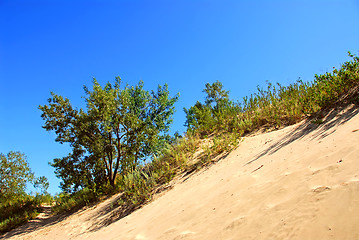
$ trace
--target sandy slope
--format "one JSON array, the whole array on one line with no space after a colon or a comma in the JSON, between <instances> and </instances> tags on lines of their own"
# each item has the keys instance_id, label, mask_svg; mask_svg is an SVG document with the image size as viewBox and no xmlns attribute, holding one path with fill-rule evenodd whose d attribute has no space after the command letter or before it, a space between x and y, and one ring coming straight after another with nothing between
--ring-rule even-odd
<instances>
[{"instance_id":1,"label":"sandy slope","mask_svg":"<svg viewBox=\"0 0 359 240\"><path fill-rule=\"evenodd\" d=\"M95 207L83 210L56 223L48 223L34 231L28 231L29 225L7 235L11 239L359 239L359 120L358 109L352 105L348 110L329 114L323 124L318 125L305 122L276 131L244 139L239 148L215 165L177 183L174 188L132 214L109 225L105 221L110 214L106 211L116 196Z\"/></svg>"}]
</instances>

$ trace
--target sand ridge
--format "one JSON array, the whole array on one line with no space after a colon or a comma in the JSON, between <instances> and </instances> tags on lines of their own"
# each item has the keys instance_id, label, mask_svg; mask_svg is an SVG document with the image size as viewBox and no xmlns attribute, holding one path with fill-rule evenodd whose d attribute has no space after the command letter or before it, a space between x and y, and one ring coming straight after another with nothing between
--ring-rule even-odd
<instances>
[{"instance_id":1,"label":"sand ridge","mask_svg":"<svg viewBox=\"0 0 359 240\"><path fill-rule=\"evenodd\" d=\"M180 239L359 239L359 118L357 106L351 105L347 109L329 112L322 125L306 121L277 131L246 138L235 151L231 152L227 157L209 168L201 170L185 181L179 181L173 188L135 212L108 225L105 220L111 216L111 205L118 196L114 196L98 205L81 210L76 213L40 227L36 230L17 229L4 236L10 239Z\"/></svg>"}]
</instances>

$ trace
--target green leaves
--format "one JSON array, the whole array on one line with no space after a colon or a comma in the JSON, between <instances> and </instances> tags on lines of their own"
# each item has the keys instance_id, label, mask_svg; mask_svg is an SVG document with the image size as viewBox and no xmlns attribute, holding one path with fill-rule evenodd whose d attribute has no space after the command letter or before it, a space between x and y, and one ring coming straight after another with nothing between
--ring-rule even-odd
<instances>
[{"instance_id":1,"label":"green leaves","mask_svg":"<svg viewBox=\"0 0 359 240\"><path fill-rule=\"evenodd\" d=\"M327 73L320 75L315 75L314 81L308 82L304 82L300 79L288 86L283 86L279 84L272 84L268 82L266 88L257 87L257 92L248 97L244 97L242 102L237 104L230 101L228 97L228 91L223 90L223 85L218 81L212 84L207 83L203 91L207 94L205 104L198 102L193 106L188 109L184 109L186 116L186 125L190 133L198 133L203 136L207 136L212 133L237 132L242 134L250 132L260 128L276 128L294 123L299 121L305 117L318 111L324 109L334 106L336 104L346 104L352 102L358 102L359 74L359 58L349 53L352 60L344 63L338 70L334 68L332 73Z\"/></svg>"},{"instance_id":2,"label":"green leaves","mask_svg":"<svg viewBox=\"0 0 359 240\"><path fill-rule=\"evenodd\" d=\"M26 184L33 184L35 188L40 190L38 191L43 194L47 194L46 190L48 189L49 185L47 178L43 176L36 178L34 174L31 170L26 157L23 153L11 151L7 154L0 153L0 203L2 203L17 197L27 195L26 190Z\"/></svg>"},{"instance_id":3,"label":"green leaves","mask_svg":"<svg viewBox=\"0 0 359 240\"><path fill-rule=\"evenodd\" d=\"M228 96L229 92L230 91L225 91L223 88L223 84L219 81L218 80L212 84L206 83L205 88L203 91L204 92L207 94L206 99L206 104L208 105L212 105L210 104L215 103L217 107L225 102L228 102L229 100Z\"/></svg>"},{"instance_id":4,"label":"green leaves","mask_svg":"<svg viewBox=\"0 0 359 240\"><path fill-rule=\"evenodd\" d=\"M48 105L38 107L42 110L42 117L45 121L44 128L49 131L54 131L57 135L56 141L69 143L74 150L66 157L59 159L55 159L52 165L56 168L56 175L63 179L62 186L65 191L75 191L79 188L96 188L109 182L114 187L117 173L124 174L132 171L143 160L162 145L168 138L166 134L172 121L171 117L174 111L174 104L178 99L178 95L170 97L167 85L159 86L157 91L145 91L143 80L134 86L127 85L123 87L121 78L117 77L114 84L108 83L103 87L94 78L92 89L85 87L87 109L75 110L67 99L53 93Z\"/></svg>"},{"instance_id":5,"label":"green leaves","mask_svg":"<svg viewBox=\"0 0 359 240\"><path fill-rule=\"evenodd\" d=\"M228 96L229 92L223 89L223 84L217 80L217 81L211 84L207 83L203 92L207 93L205 104L203 104L197 100L196 104L188 109L184 108L186 115L186 121L185 126L187 126L190 132L199 132L203 137L216 131L233 131L231 126L236 114L239 110L239 105L230 101Z\"/></svg>"},{"instance_id":6,"label":"green leaves","mask_svg":"<svg viewBox=\"0 0 359 240\"><path fill-rule=\"evenodd\" d=\"M31 170L27 161L26 157L23 153L10 151L7 155L0 153L0 233L8 231L36 216L39 206L44 200L45 195L48 195L46 191L49 185L48 181L46 177L41 177L35 178L34 174ZM35 188L39 190L34 197L26 193L26 188L27 184L33 184Z\"/></svg>"},{"instance_id":7,"label":"green leaves","mask_svg":"<svg viewBox=\"0 0 359 240\"><path fill-rule=\"evenodd\" d=\"M16 195L25 195L26 184L34 179L34 174L31 170L27 161L25 155L19 152L14 152L10 151L7 155L1 153L0 156L0 203Z\"/></svg>"}]
</instances>

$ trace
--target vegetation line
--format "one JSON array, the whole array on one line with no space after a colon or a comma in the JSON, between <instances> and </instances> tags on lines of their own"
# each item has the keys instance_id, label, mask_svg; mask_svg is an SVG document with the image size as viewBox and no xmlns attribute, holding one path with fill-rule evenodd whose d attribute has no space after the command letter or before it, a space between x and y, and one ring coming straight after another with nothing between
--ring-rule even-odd
<instances>
[{"instance_id":1,"label":"vegetation line","mask_svg":"<svg viewBox=\"0 0 359 240\"><path fill-rule=\"evenodd\" d=\"M105 196L120 192L123 193L116 206L119 210L119 217L124 216L151 199L156 192L178 175L192 172L216 161L238 146L242 137L262 129L272 130L296 123L310 116L316 116L315 122L319 123L323 122L318 112L327 110L339 104L359 104L359 58L349 53L351 60L342 64L340 68L321 75L315 75L314 81L306 82L300 80L288 86L270 83L264 88L258 87L256 93L244 98L242 102L235 102L229 99L229 92L224 89L220 81L205 85L206 98L204 102L197 101L193 107L185 109L187 130L184 136L171 136L167 133L170 125L175 103L178 99L178 95L170 98L167 85L158 87L157 91L146 91L142 82L135 86L122 86L121 78L116 78L115 84L108 83L102 88L94 78L92 91L85 87L87 109L78 110L72 106L69 100L53 93L47 105L39 106L45 123L44 128L48 131L54 131L57 136L56 141L69 144L72 148L72 153L62 158L54 160L52 164L58 177L62 180L61 186L64 191L54 198L56 204L53 208L54 212L72 211L101 199ZM9 217L3 217L0 224L5 231L15 226L6 224Z\"/></svg>"}]
</instances>

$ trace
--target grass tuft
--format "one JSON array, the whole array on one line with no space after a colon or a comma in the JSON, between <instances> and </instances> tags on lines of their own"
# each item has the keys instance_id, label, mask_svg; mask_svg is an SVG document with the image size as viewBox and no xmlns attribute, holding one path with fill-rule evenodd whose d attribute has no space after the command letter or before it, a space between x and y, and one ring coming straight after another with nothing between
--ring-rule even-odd
<instances>
[{"instance_id":1,"label":"grass tuft","mask_svg":"<svg viewBox=\"0 0 359 240\"><path fill-rule=\"evenodd\" d=\"M309 116L339 104L359 103L359 58L349 53L352 60L345 63L338 69L334 68L333 72L315 76L314 81L306 82L299 80L288 86L283 86L279 83L273 84L268 82L265 88L258 87L257 92L248 97L243 98L243 102L235 103L228 99L228 92L222 90L222 85L219 81L211 85L207 83L205 91L210 94L204 104L198 102L189 109L185 109L187 116L186 124L188 128L185 137L179 138L172 144L166 146L158 152L151 162L135 169L131 172L117 179L117 189L107 190L96 192L87 188L73 194L61 194L56 199L55 212L70 211L99 200L104 195L119 191L123 193L118 205L131 211L150 200L158 188L168 183L175 177L182 173L190 173L218 160L237 147L240 142L242 136L253 133L261 129L275 129L296 123ZM320 125L323 121L320 117L312 121Z\"/></svg>"}]
</instances>

